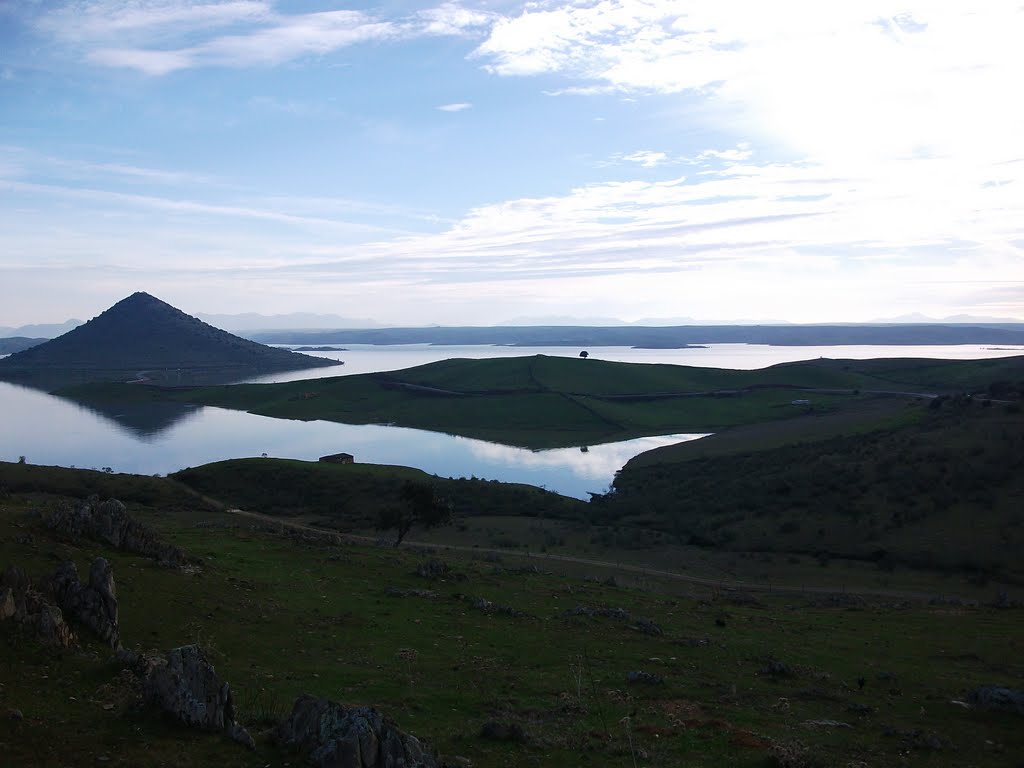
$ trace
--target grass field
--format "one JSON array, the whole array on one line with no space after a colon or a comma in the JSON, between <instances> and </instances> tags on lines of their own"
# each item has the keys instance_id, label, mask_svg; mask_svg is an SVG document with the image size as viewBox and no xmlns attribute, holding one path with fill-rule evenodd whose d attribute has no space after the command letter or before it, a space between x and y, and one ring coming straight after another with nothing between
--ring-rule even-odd
<instances>
[{"instance_id":1,"label":"grass field","mask_svg":"<svg viewBox=\"0 0 1024 768\"><path fill-rule=\"evenodd\" d=\"M479 766L904 766L1009 766L1024 747L1019 716L967 710L955 703L973 686L995 682L1020 686L1022 611L901 601L749 596L725 590L691 596L613 586L584 572L561 573L554 564L526 569L518 559L444 555L458 577L432 582L413 574L424 553L292 537L206 507L175 484L147 478L166 491L136 489L151 501L129 503L129 508L203 562L202 573L190 576L92 543L71 544L53 539L39 525L38 512L59 502L56 495L10 490L0 502L0 562L20 564L38 581L66 556L83 569L96 554L110 559L117 579L122 636L127 647L166 648L198 640L235 691L243 718L258 735L255 755L215 734L192 733L132 704L129 690L107 650L89 645L86 653L55 654L33 647L0 622L0 710L18 709L24 717L0 720L0 746L6 765L296 765L301 757L280 752L262 732L302 691L377 706L452 761ZM480 737L481 725L494 720L519 724L527 735L523 743L498 743ZM77 482L96 483L88 472L51 470L70 489ZM664 678L662 684L627 683L627 674L639 670ZM629 617L586 615L576 607L622 609ZM482 598L515 611L478 611L470 598ZM109 488L133 488L138 481L107 475ZM31 543L16 543L18 533L32 535Z\"/></svg>"},{"instance_id":2,"label":"grass field","mask_svg":"<svg viewBox=\"0 0 1024 768\"><path fill-rule=\"evenodd\" d=\"M184 389L143 388L129 385L89 385L62 390L60 394L98 408L105 403L174 401L239 409L274 417L305 420L320 419L349 423L386 423L445 432L531 448L566 447L684 431L712 431L744 424L769 422L851 409L864 418L872 412L863 403L878 398L878 392L896 392L905 397L984 389L995 381L1024 381L1024 358L976 361L891 360L849 361L822 360L778 365L754 371L624 363L537 355L528 357L475 360L453 359L395 372L258 385L254 384ZM792 400L811 400L808 407L793 406Z\"/></svg>"}]
</instances>

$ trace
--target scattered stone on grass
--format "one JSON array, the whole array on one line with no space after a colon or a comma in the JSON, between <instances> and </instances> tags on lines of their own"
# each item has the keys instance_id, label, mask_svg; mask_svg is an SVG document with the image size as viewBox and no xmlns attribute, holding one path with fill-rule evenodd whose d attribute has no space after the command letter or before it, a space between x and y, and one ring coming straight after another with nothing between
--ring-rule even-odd
<instances>
[{"instance_id":1,"label":"scattered stone on grass","mask_svg":"<svg viewBox=\"0 0 1024 768\"><path fill-rule=\"evenodd\" d=\"M88 585L83 585L80 581L75 564L69 560L62 563L46 583L46 590L67 617L87 627L98 637L116 650L120 645L116 591L112 570L105 558L96 558L90 568Z\"/></svg>"},{"instance_id":2,"label":"scattered stone on grass","mask_svg":"<svg viewBox=\"0 0 1024 768\"><path fill-rule=\"evenodd\" d=\"M633 629L650 636L659 636L663 635L663 630L656 622L651 619L643 617L638 617L633 625Z\"/></svg>"},{"instance_id":3,"label":"scattered stone on grass","mask_svg":"<svg viewBox=\"0 0 1024 768\"><path fill-rule=\"evenodd\" d=\"M665 680L662 676L644 671L631 671L626 674L626 682L632 684L664 685Z\"/></svg>"},{"instance_id":4,"label":"scattered stone on grass","mask_svg":"<svg viewBox=\"0 0 1024 768\"><path fill-rule=\"evenodd\" d=\"M801 742L797 741L782 742L778 741L771 744L768 750L768 757L777 768L806 768L814 763L808 747Z\"/></svg>"},{"instance_id":5,"label":"scattered stone on grass","mask_svg":"<svg viewBox=\"0 0 1024 768\"><path fill-rule=\"evenodd\" d=\"M369 707L347 707L332 701L305 694L297 699L287 720L278 727L276 737L280 744L308 753L307 761L316 768L435 768L439 765L435 756L414 737L399 730L392 721L377 710Z\"/></svg>"},{"instance_id":6,"label":"scattered stone on grass","mask_svg":"<svg viewBox=\"0 0 1024 768\"><path fill-rule=\"evenodd\" d=\"M967 693L967 702L976 709L1009 712L1024 716L1024 691L993 685L986 685L974 689Z\"/></svg>"},{"instance_id":7,"label":"scattered stone on grass","mask_svg":"<svg viewBox=\"0 0 1024 768\"><path fill-rule=\"evenodd\" d=\"M794 670L788 665L770 656L766 661L765 665L761 670L761 674L777 678L784 677L793 677L795 674Z\"/></svg>"},{"instance_id":8,"label":"scattered stone on grass","mask_svg":"<svg viewBox=\"0 0 1024 768\"><path fill-rule=\"evenodd\" d=\"M475 609L491 615L504 615L516 618L521 618L526 616L527 614L519 610L507 605L492 602L483 597L469 598L470 606Z\"/></svg>"},{"instance_id":9,"label":"scattered stone on grass","mask_svg":"<svg viewBox=\"0 0 1024 768\"><path fill-rule=\"evenodd\" d=\"M693 648L710 646L710 639L705 637L703 638L688 638L673 640L672 643L679 646Z\"/></svg>"},{"instance_id":10,"label":"scattered stone on grass","mask_svg":"<svg viewBox=\"0 0 1024 768\"><path fill-rule=\"evenodd\" d=\"M998 591L992 603L990 603L991 607L999 609L1008 609L1024 607L1024 602L1010 598L1008 592L1004 591Z\"/></svg>"},{"instance_id":11,"label":"scattered stone on grass","mask_svg":"<svg viewBox=\"0 0 1024 768\"><path fill-rule=\"evenodd\" d=\"M869 715L874 713L875 709L868 705L856 702L852 702L846 707L846 711L858 715Z\"/></svg>"},{"instance_id":12,"label":"scattered stone on grass","mask_svg":"<svg viewBox=\"0 0 1024 768\"><path fill-rule=\"evenodd\" d=\"M400 588L392 585L385 588L385 596L402 598L409 597L415 597L427 599L436 599L439 594L431 590L414 588L406 589Z\"/></svg>"},{"instance_id":13,"label":"scattered stone on grass","mask_svg":"<svg viewBox=\"0 0 1024 768\"><path fill-rule=\"evenodd\" d=\"M948 596L941 595L930 598L929 605L936 606L959 607L966 607L975 608L979 605L977 600L966 600L953 596Z\"/></svg>"},{"instance_id":14,"label":"scattered stone on grass","mask_svg":"<svg viewBox=\"0 0 1024 768\"><path fill-rule=\"evenodd\" d=\"M862 596L845 592L839 592L823 595L807 602L810 607L844 607L848 608L865 607L868 603Z\"/></svg>"},{"instance_id":15,"label":"scattered stone on grass","mask_svg":"<svg viewBox=\"0 0 1024 768\"><path fill-rule=\"evenodd\" d=\"M854 726L845 722L828 719L815 719L802 722L802 727L813 728L829 728L850 729Z\"/></svg>"},{"instance_id":16,"label":"scattered stone on grass","mask_svg":"<svg viewBox=\"0 0 1024 768\"><path fill-rule=\"evenodd\" d=\"M571 609L567 609L564 613L568 616L602 617L627 622L632 618L629 612L619 607L608 607L610 606L597 607L582 605L578 605Z\"/></svg>"},{"instance_id":17,"label":"scattered stone on grass","mask_svg":"<svg viewBox=\"0 0 1024 768\"><path fill-rule=\"evenodd\" d=\"M806 700L833 701L841 701L842 697L832 692L816 686L809 686L798 690L793 694L795 698Z\"/></svg>"},{"instance_id":18,"label":"scattered stone on grass","mask_svg":"<svg viewBox=\"0 0 1024 768\"><path fill-rule=\"evenodd\" d=\"M737 606L760 607L764 607L763 603L750 593L729 591L725 593L724 597L725 601Z\"/></svg>"},{"instance_id":19,"label":"scattered stone on grass","mask_svg":"<svg viewBox=\"0 0 1024 768\"><path fill-rule=\"evenodd\" d=\"M439 559L431 559L419 564L416 569L416 575L428 579L442 579L450 576L453 573L447 563Z\"/></svg>"},{"instance_id":20,"label":"scattered stone on grass","mask_svg":"<svg viewBox=\"0 0 1024 768\"><path fill-rule=\"evenodd\" d=\"M480 734L481 738L493 741L524 743L527 738L524 729L517 723L507 722L489 721L482 726Z\"/></svg>"},{"instance_id":21,"label":"scattered stone on grass","mask_svg":"<svg viewBox=\"0 0 1024 768\"><path fill-rule=\"evenodd\" d=\"M920 750L930 750L937 751L954 749L952 743L948 740L936 734L917 729L909 730L890 728L884 731L884 736L897 738L903 747Z\"/></svg>"}]
</instances>

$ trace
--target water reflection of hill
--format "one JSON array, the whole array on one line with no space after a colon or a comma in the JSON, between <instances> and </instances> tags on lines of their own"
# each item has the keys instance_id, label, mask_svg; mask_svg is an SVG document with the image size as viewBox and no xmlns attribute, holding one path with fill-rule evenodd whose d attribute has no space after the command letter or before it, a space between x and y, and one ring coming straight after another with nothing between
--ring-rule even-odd
<instances>
[{"instance_id":1,"label":"water reflection of hill","mask_svg":"<svg viewBox=\"0 0 1024 768\"><path fill-rule=\"evenodd\" d=\"M182 386L210 386L236 383L268 374L268 370L253 366L225 366L212 365L203 367L164 369L112 368L49 368L0 370L0 381L48 392L53 392L78 385L94 383L120 383L127 382L175 387ZM327 366L337 366L337 361L328 361Z\"/></svg>"},{"instance_id":2,"label":"water reflection of hill","mask_svg":"<svg viewBox=\"0 0 1024 768\"><path fill-rule=\"evenodd\" d=\"M144 441L150 441L177 424L194 417L203 409L192 405L167 402L145 403L120 403L85 402L66 395L55 395L116 424L118 428Z\"/></svg>"},{"instance_id":3,"label":"water reflection of hill","mask_svg":"<svg viewBox=\"0 0 1024 768\"><path fill-rule=\"evenodd\" d=\"M145 399L135 402L125 399L110 401L76 396L72 387L83 382L77 376L50 376L42 380L34 379L27 381L5 382L11 385L42 393L68 403L110 421L120 430L145 441L151 440L180 422L190 418L203 409L194 405L166 401L154 402Z\"/></svg>"}]
</instances>

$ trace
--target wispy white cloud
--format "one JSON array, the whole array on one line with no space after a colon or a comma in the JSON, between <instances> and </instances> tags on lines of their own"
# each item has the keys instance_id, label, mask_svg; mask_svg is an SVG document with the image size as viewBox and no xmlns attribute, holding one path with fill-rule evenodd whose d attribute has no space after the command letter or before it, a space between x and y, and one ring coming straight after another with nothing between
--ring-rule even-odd
<instances>
[{"instance_id":1,"label":"wispy white cloud","mask_svg":"<svg viewBox=\"0 0 1024 768\"><path fill-rule=\"evenodd\" d=\"M38 21L39 26L64 40L88 41L114 37L127 33L150 35L157 39L164 36L172 29L176 35L193 30L214 29L238 24L263 21L273 16L272 3L255 0L240 0L224 2L191 2L180 0L136 0L132 2L117 0L86 0L67 4L45 13Z\"/></svg>"},{"instance_id":2,"label":"wispy white cloud","mask_svg":"<svg viewBox=\"0 0 1024 768\"><path fill-rule=\"evenodd\" d=\"M471 108L472 104L468 102L461 102L457 103L453 103L442 105L437 107L438 110L446 112L460 112Z\"/></svg>"},{"instance_id":3,"label":"wispy white cloud","mask_svg":"<svg viewBox=\"0 0 1024 768\"><path fill-rule=\"evenodd\" d=\"M645 168L653 168L671 162L671 159L667 153L647 150L642 150L626 154L616 156L616 159L635 163Z\"/></svg>"},{"instance_id":4,"label":"wispy white cloud","mask_svg":"<svg viewBox=\"0 0 1024 768\"><path fill-rule=\"evenodd\" d=\"M86 61L96 65L132 69L148 75L164 75L183 69L207 66L240 67L275 65L309 56L322 56L360 43L425 36L455 36L481 33L496 18L492 13L469 9L451 2L403 17L384 19L362 11L345 9L303 13L283 13L271 2L236 2L197 4L180 0L146 0L128 5L100 0L86 1L43 14L37 27L67 45L79 47Z\"/></svg>"},{"instance_id":5,"label":"wispy white cloud","mask_svg":"<svg viewBox=\"0 0 1024 768\"><path fill-rule=\"evenodd\" d=\"M418 11L409 26L416 29L421 34L441 36L453 36L476 33L490 26L500 17L496 14L491 12L467 8L457 3L447 2L435 8Z\"/></svg>"},{"instance_id":6,"label":"wispy white cloud","mask_svg":"<svg viewBox=\"0 0 1024 768\"><path fill-rule=\"evenodd\" d=\"M96 64L134 69L150 75L163 75L178 70L201 66L235 66L272 65L309 55L323 55L358 43L384 39L399 35L399 29L391 23L374 21L363 13L352 11L332 11L275 19L272 25L259 29L216 37L202 44L170 50L157 50L142 48L97 48L87 53L87 60Z\"/></svg>"},{"instance_id":7,"label":"wispy white cloud","mask_svg":"<svg viewBox=\"0 0 1024 768\"><path fill-rule=\"evenodd\" d=\"M127 193L95 188L77 187L0 179L0 190L41 195L50 198L71 198L116 206L154 209L166 212L202 216L225 217L262 220L282 224L331 228L339 231L380 233L395 230L334 218L325 218L293 214L279 210L241 205L214 203L184 198L177 199L155 195Z\"/></svg>"}]
</instances>

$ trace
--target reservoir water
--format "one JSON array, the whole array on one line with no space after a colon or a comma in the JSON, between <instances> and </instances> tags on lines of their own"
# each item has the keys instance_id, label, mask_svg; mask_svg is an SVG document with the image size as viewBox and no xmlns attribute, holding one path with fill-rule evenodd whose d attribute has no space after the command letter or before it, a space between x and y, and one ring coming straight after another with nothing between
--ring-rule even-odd
<instances>
[{"instance_id":1,"label":"reservoir water","mask_svg":"<svg viewBox=\"0 0 1024 768\"><path fill-rule=\"evenodd\" d=\"M541 451L534 451L443 434L397 427L280 420L212 407L148 409L143 413L121 408L102 414L44 393L0 382L0 461L16 461L23 455L30 463L100 469L145 474L167 474L183 468L230 458L268 456L313 460L322 455L344 451L355 455L358 462L412 466L443 477L473 477L527 483L580 498L606 490L617 470L633 456L659 446L696 438L700 434L673 434L614 443ZM647 350L613 347L589 348L590 358L753 369L780 362L813 358L928 357L966 359L1022 354L1024 350L998 350L975 346L935 347L775 347L756 345L715 345L705 349ZM455 356L477 358L542 354L577 356L579 351L565 348L481 347L453 347L422 345L380 346L358 345L341 352L315 353L343 360L345 365L262 378L276 381L399 369Z\"/></svg>"}]
</instances>

